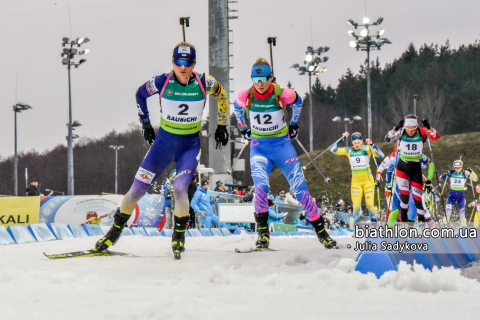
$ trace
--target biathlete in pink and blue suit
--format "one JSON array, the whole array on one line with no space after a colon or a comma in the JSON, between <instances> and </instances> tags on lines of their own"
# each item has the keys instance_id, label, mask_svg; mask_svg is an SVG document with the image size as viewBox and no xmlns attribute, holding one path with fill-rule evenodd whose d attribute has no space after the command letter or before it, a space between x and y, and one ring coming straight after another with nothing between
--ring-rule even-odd
<instances>
[{"instance_id":1,"label":"biathlete in pink and blue suit","mask_svg":"<svg viewBox=\"0 0 480 320\"><path fill-rule=\"evenodd\" d=\"M236 117L244 138L251 141L250 150L250 161L252 176L255 186L255 218L259 233L256 244L257 248L269 248L268 212L269 175L274 165L279 167L289 183L290 189L305 210L307 218L312 224L321 243L328 249L336 247L336 241L331 239L324 226L324 220L314 200L309 193L298 156L291 140L297 138L299 131L298 121L302 107L302 99L296 92L288 88L281 89L278 84L274 83L270 65L265 59L259 58L253 66L251 73L253 85L249 90L240 91L234 105ZM292 104L292 116L289 127L287 126L285 105ZM247 124L247 118L250 124L250 129Z\"/></svg>"}]
</instances>

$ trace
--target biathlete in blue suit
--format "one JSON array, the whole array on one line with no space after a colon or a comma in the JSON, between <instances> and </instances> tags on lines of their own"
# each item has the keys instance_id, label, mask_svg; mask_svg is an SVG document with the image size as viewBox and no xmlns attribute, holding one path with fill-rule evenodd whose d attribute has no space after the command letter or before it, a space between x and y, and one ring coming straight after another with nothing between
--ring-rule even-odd
<instances>
[{"instance_id":1,"label":"biathlete in blue suit","mask_svg":"<svg viewBox=\"0 0 480 320\"><path fill-rule=\"evenodd\" d=\"M250 149L250 162L252 175L255 185L255 218L259 232L256 244L258 248L268 248L270 235L268 228L268 209L269 175L275 164L280 168L290 185L290 190L305 210L308 219L313 226L321 243L328 249L336 247L336 243L328 234L324 226L324 221L314 200L309 193L298 156L290 139L297 138L299 130L298 121L302 106L302 99L296 92L288 88L281 89L279 85L273 82L271 67L265 59L259 58L253 66L251 72L253 86L247 90L240 91L234 104L236 117L244 139L251 140ZM288 128L286 121L286 111L284 107L288 104L292 104L292 117ZM247 125L247 118L250 123L250 129Z\"/></svg>"},{"instance_id":2,"label":"biathlete in blue suit","mask_svg":"<svg viewBox=\"0 0 480 320\"><path fill-rule=\"evenodd\" d=\"M198 74L193 70L196 62L196 54L194 46L184 41L174 47L172 60L173 68L171 72L156 76L142 85L138 90L136 95L138 114L143 127L143 133L144 137L151 147L137 172L133 183L130 189L123 199L120 207L116 212L113 225L109 232L96 243L96 250L101 251L105 250L117 242L124 227L131 215L137 202L143 197L152 183L158 178L171 162L176 162L176 175L173 184L173 192L175 200L174 221L174 229L172 239L172 248L176 258L180 258L180 253L184 251L185 233L189 218L188 186L196 169L200 152L200 139L199 134L205 102L208 94L215 96L218 100L218 124L215 136L217 147L225 146L228 142L228 133L226 127L228 112L228 98L222 86L211 76L204 74ZM156 135L150 120L146 99L156 94L159 94L161 110L160 128Z\"/></svg>"}]
</instances>

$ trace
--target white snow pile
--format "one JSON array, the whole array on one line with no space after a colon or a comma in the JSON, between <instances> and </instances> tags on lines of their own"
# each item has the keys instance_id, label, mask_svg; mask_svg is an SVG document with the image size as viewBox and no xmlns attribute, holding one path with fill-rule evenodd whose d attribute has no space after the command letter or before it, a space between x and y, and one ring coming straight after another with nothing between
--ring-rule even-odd
<instances>
[{"instance_id":1,"label":"white snow pile","mask_svg":"<svg viewBox=\"0 0 480 320\"><path fill-rule=\"evenodd\" d=\"M103 257L48 260L41 252L60 253L91 248L97 239L92 238L14 245L0 246L0 319L253 319L353 319L443 319L460 315L466 319L477 317L480 307L476 301L480 293L480 285L477 281L463 277L458 269L448 268L425 270L421 265L411 266L401 262L398 272L388 272L378 279L372 274L364 275L354 271L357 253L353 249L325 250L314 237L276 237L271 239L271 247L279 251L235 254L234 248L245 250L253 246L255 239L250 235L186 239L187 250L180 261L175 261L170 251L170 239L162 237L149 238L139 236L123 237L115 247L115 251L134 253L142 257ZM355 240L342 237L338 240L343 249Z\"/></svg>"}]
</instances>

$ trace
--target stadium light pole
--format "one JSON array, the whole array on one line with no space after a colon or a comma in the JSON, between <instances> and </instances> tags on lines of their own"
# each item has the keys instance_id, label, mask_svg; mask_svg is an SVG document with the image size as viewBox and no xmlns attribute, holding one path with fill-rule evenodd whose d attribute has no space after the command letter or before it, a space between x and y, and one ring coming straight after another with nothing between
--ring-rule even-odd
<instances>
[{"instance_id":1,"label":"stadium light pole","mask_svg":"<svg viewBox=\"0 0 480 320\"><path fill-rule=\"evenodd\" d=\"M18 196L18 166L17 145L17 113L33 108L31 106L21 102L19 102L14 105L13 104L14 118L14 124L15 132L14 137L15 135L14 142L15 153L14 158L14 196Z\"/></svg>"},{"instance_id":2,"label":"stadium light pole","mask_svg":"<svg viewBox=\"0 0 480 320\"><path fill-rule=\"evenodd\" d=\"M320 69L319 64L325 62L330 58L326 57L320 58L321 53L329 51L330 47L320 47L316 50L309 46L307 48L305 60L305 66L300 66L299 64L295 64L290 68L294 68L298 71L300 71L299 75L305 75L307 71L309 78L309 130L310 152L313 152L313 121L312 112L313 107L312 105L311 76L326 72L327 68L325 67ZM317 54L317 56L314 55Z\"/></svg>"},{"instance_id":3,"label":"stadium light pole","mask_svg":"<svg viewBox=\"0 0 480 320\"><path fill-rule=\"evenodd\" d=\"M110 148L111 148L115 150L115 194L118 194L118 150L122 149L125 147L122 145L118 146L110 145L109 149Z\"/></svg>"},{"instance_id":4,"label":"stadium light pole","mask_svg":"<svg viewBox=\"0 0 480 320\"><path fill-rule=\"evenodd\" d=\"M384 33L384 29L380 29L372 36L368 27L380 25L383 21L383 18L381 17L371 24L369 18L365 17L362 24L358 24L351 19L346 22L351 25L356 29L359 25L364 27L359 36L352 30L347 31L349 35L355 38L355 40L350 41L350 46L358 51L367 51L367 105L368 137L372 139L372 117L370 73L370 50L380 50L384 44L392 44L387 38L380 38Z\"/></svg>"},{"instance_id":5,"label":"stadium light pole","mask_svg":"<svg viewBox=\"0 0 480 320\"><path fill-rule=\"evenodd\" d=\"M77 63L71 60L75 58L75 55L85 55L90 51L86 49L79 51L77 50L81 45L90 41L90 38L78 38L74 40L70 41L68 37L64 37L62 40L62 44L63 50L61 54L62 60L62 64L67 66L68 72L69 101L69 121L67 124L68 130L68 134L67 138L68 142L67 161L67 191L68 195L74 195L74 176L73 153L73 135L72 131L75 126L72 122L71 81L71 66L77 67L87 61L84 59L80 59ZM65 48L68 44L71 48ZM76 44L77 48L73 48ZM80 126L79 122L77 126Z\"/></svg>"},{"instance_id":6,"label":"stadium light pole","mask_svg":"<svg viewBox=\"0 0 480 320\"><path fill-rule=\"evenodd\" d=\"M333 122L339 122L343 121L345 124L345 131L343 132L348 132L348 126L349 122L351 125L354 121L361 120L363 119L359 116L355 116L351 119L347 117L343 118L343 119L339 116L337 116L332 119ZM346 145L348 148L348 139L346 139Z\"/></svg>"}]
</instances>

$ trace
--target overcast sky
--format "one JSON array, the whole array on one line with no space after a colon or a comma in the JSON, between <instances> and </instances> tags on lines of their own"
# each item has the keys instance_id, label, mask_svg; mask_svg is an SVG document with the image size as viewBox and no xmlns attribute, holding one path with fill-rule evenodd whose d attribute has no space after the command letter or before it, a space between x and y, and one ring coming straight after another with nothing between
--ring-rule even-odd
<instances>
[{"instance_id":1,"label":"overcast sky","mask_svg":"<svg viewBox=\"0 0 480 320\"><path fill-rule=\"evenodd\" d=\"M18 147L20 151L38 150L44 151L66 142L68 115L68 97L67 68L61 64L61 37L89 37L92 41L82 47L91 49L86 57L88 61L78 69L72 69L73 117L84 125L74 132L80 136L100 137L113 129L121 131L127 128L129 123L138 121L134 95L137 88L152 77L171 70L171 55L173 47L181 40L180 16L191 16L190 25L186 32L188 41L197 47L197 72L208 72L208 0L20 0L12 1L2 0L0 15L0 36L2 49L0 63L0 155L4 157L14 154L14 127L12 106L16 100L28 103L34 108L18 115ZM303 63L305 48L310 45L330 47L327 73L321 75L321 82L335 86L348 67L356 72L367 55L363 52L357 52L349 47L350 36L346 32L352 28L345 22L349 19L360 22L365 15L364 0L239 0L239 20L230 20L233 31L233 67L230 77L235 79L232 88L235 93L250 86L250 69L257 57L269 57L268 36L277 36L277 45L274 49L275 74L279 83L284 86L290 79L296 90L303 94L308 90L308 78L289 68L294 63ZM394 43L374 52L371 59L379 55L382 65L400 55L411 41L418 47L424 43L444 43L448 38L453 47L474 42L479 36L478 17L480 2L469 0L405 0L399 1L367 0L367 16L373 21L383 16L384 36ZM151 117L157 126L159 122L158 97L148 100ZM16 94L16 76L18 72L18 89ZM311 35L310 18L313 31Z\"/></svg>"}]
</instances>

